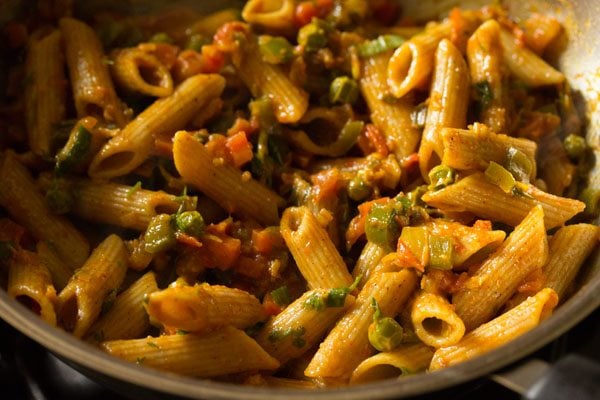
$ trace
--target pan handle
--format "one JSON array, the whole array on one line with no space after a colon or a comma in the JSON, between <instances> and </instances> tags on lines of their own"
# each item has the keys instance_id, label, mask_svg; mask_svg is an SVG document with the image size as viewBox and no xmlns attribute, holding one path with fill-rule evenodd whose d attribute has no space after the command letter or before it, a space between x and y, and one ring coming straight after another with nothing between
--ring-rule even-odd
<instances>
[{"instance_id":1,"label":"pan handle","mask_svg":"<svg viewBox=\"0 0 600 400\"><path fill-rule=\"evenodd\" d=\"M600 364L590 359L577 354L569 354L552 365L538 359L528 360L508 370L492 375L492 380L522 395L524 400L596 400L600 398Z\"/></svg>"}]
</instances>

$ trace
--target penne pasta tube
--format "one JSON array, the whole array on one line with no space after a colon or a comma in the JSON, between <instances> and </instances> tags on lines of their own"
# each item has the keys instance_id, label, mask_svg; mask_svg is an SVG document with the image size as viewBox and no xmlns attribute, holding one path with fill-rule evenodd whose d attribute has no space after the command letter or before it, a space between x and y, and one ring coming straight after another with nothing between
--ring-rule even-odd
<instances>
[{"instance_id":1,"label":"penne pasta tube","mask_svg":"<svg viewBox=\"0 0 600 400\"><path fill-rule=\"evenodd\" d=\"M441 160L443 152L442 140L439 134L440 128L446 127L453 128L464 128L466 124L466 118L470 86L470 80L466 63L460 51L448 40L444 39L440 43L435 53L435 66L426 120L422 138L419 149L419 164L422 176L427 179L429 170Z\"/></svg>"},{"instance_id":2,"label":"penne pasta tube","mask_svg":"<svg viewBox=\"0 0 600 400\"><path fill-rule=\"evenodd\" d=\"M301 273L306 280L310 289L322 288L326 289L348 287L352 282L352 277L348 271L347 267L338 251L329 237L326 230L321 226L316 218L307 207L291 207L285 210L281 219L280 231Z\"/></svg>"},{"instance_id":3,"label":"penne pasta tube","mask_svg":"<svg viewBox=\"0 0 600 400\"><path fill-rule=\"evenodd\" d=\"M213 330L229 325L244 329L266 319L267 316L262 305L256 297L245 291L220 285L211 285L204 283L191 286L173 286L163 290L152 293L149 297L147 308L148 314L151 319L161 324L166 328L179 329L196 333L201 333Z\"/></svg>"},{"instance_id":4,"label":"penne pasta tube","mask_svg":"<svg viewBox=\"0 0 600 400\"><path fill-rule=\"evenodd\" d=\"M449 22L443 22L428 28L423 32L414 36L396 49L389 61L388 67L387 80L391 93L396 97L402 97L412 90L423 86L429 77L433 70L435 53L441 40L450 36L451 30L451 26Z\"/></svg>"},{"instance_id":5,"label":"penne pasta tube","mask_svg":"<svg viewBox=\"0 0 600 400\"><path fill-rule=\"evenodd\" d=\"M19 249L11 259L9 264L7 292L9 296L20 302L51 325L56 326L56 315L54 307L56 300L56 292L52 283L52 279L48 269L36 254L22 249Z\"/></svg>"},{"instance_id":6,"label":"penne pasta tube","mask_svg":"<svg viewBox=\"0 0 600 400\"><path fill-rule=\"evenodd\" d=\"M72 188L77 194L71 211L84 220L105 224L109 224L139 231L144 231L152 218L159 214L173 214L178 210L183 200L175 196L162 191L153 191L115 183L89 180L72 181Z\"/></svg>"},{"instance_id":7,"label":"penne pasta tube","mask_svg":"<svg viewBox=\"0 0 600 400\"><path fill-rule=\"evenodd\" d=\"M76 337L83 337L99 315L104 301L110 293L118 291L127 270L128 253L123 241L117 236L113 234L105 239L92 253L84 265L72 276L67 285L60 293L58 297L57 315L59 324Z\"/></svg>"},{"instance_id":8,"label":"penne pasta tube","mask_svg":"<svg viewBox=\"0 0 600 400\"><path fill-rule=\"evenodd\" d=\"M427 345L435 348L451 346L459 342L462 338L465 332L465 326L463 322L454 310L454 306L449 303L445 298L438 294L421 291L415 297L412 304L411 313L411 319L415 334Z\"/></svg>"},{"instance_id":9,"label":"penne pasta tube","mask_svg":"<svg viewBox=\"0 0 600 400\"><path fill-rule=\"evenodd\" d=\"M427 370L434 353L429 347L419 343L403 345L392 351L388 352L382 352L368 358L361 362L353 372L349 382L352 384L365 383L379 381L386 379L398 378Z\"/></svg>"},{"instance_id":10,"label":"penne pasta tube","mask_svg":"<svg viewBox=\"0 0 600 400\"><path fill-rule=\"evenodd\" d=\"M261 329L256 338L257 343L272 356L284 364L288 361L299 357L319 342L326 333L345 311L354 304L355 298L351 295L340 296L335 290L316 289L307 292L288 306L280 313L270 319ZM336 297L330 299L330 295Z\"/></svg>"},{"instance_id":11,"label":"penne pasta tube","mask_svg":"<svg viewBox=\"0 0 600 400\"><path fill-rule=\"evenodd\" d=\"M89 253L89 244L83 235L65 218L51 213L43 196L38 190L32 177L27 169L18 161L13 153L6 153L0 159L0 204L17 222L25 227L36 239L45 241L53 247L62 260L66 263L68 267L74 269L82 265Z\"/></svg>"},{"instance_id":12,"label":"penne pasta tube","mask_svg":"<svg viewBox=\"0 0 600 400\"><path fill-rule=\"evenodd\" d=\"M553 133L545 136L540 140L538 155L540 174L539 178L543 180L546 185L546 191L554 195L562 196L564 192L571 184L576 174L576 167L569 159L564 148L563 143L557 133Z\"/></svg>"},{"instance_id":13,"label":"penne pasta tube","mask_svg":"<svg viewBox=\"0 0 600 400\"><path fill-rule=\"evenodd\" d=\"M546 282L545 286L554 290L557 294L562 302L582 265L586 259L594 249L597 249L600 238L600 227L589 224L577 224L562 227L555 233L549 241L549 260L543 268L543 272L546 278Z\"/></svg>"},{"instance_id":14,"label":"penne pasta tube","mask_svg":"<svg viewBox=\"0 0 600 400\"><path fill-rule=\"evenodd\" d=\"M39 241L36 245L36 251L40 260L47 268L51 274L54 287L59 291L63 289L67 284L74 272L74 270L68 267L60 258L49 244L44 241Z\"/></svg>"},{"instance_id":15,"label":"penne pasta tube","mask_svg":"<svg viewBox=\"0 0 600 400\"><path fill-rule=\"evenodd\" d=\"M443 146L442 164L460 170L485 170L491 161L506 166L510 150L515 149L523 153L526 157L531 167L529 178L533 181L536 175L536 160L537 144L533 141L521 138L516 138L501 134L497 134L487 129L477 129L469 130L446 128L442 128L440 132Z\"/></svg>"},{"instance_id":16,"label":"penne pasta tube","mask_svg":"<svg viewBox=\"0 0 600 400\"><path fill-rule=\"evenodd\" d=\"M372 299L375 298L384 316L394 316L398 314L414 290L417 284L416 272L405 269L398 272L382 273L371 278L359 293L355 303L338 322L322 343L305 371L305 376L313 378L335 378L347 380L358 365L365 359L374 354L375 350L368 341L368 329L373 320L374 309L372 305Z\"/></svg>"},{"instance_id":17,"label":"penne pasta tube","mask_svg":"<svg viewBox=\"0 0 600 400\"><path fill-rule=\"evenodd\" d=\"M518 45L516 39L510 32L505 29L500 29L500 38L503 50L503 60L512 74L526 85L532 87L546 86L558 84L563 82L565 78L563 74L548 64L532 51L524 47Z\"/></svg>"},{"instance_id":18,"label":"penne pasta tube","mask_svg":"<svg viewBox=\"0 0 600 400\"><path fill-rule=\"evenodd\" d=\"M367 241L361 252L361 253L352 271L352 277L355 278L362 277L357 287L362 288L367 281L374 275L373 272L386 255L387 251L384 247L372 242Z\"/></svg>"},{"instance_id":19,"label":"penne pasta tube","mask_svg":"<svg viewBox=\"0 0 600 400\"><path fill-rule=\"evenodd\" d=\"M59 30L53 30L43 38L37 38L35 32L29 46L25 66L25 118L28 136L29 147L34 154L47 158L52 155L53 127L66 117L66 77L64 71L65 60L61 47L61 35Z\"/></svg>"},{"instance_id":20,"label":"penne pasta tube","mask_svg":"<svg viewBox=\"0 0 600 400\"><path fill-rule=\"evenodd\" d=\"M429 205L447 211L468 211L482 218L502 222L515 227L536 204L542 206L544 213L544 222L548 230L562 225L585 208L585 204L577 200L555 196L544 192L530 184L524 195L506 193L499 187L488 181L483 173L477 172L443 189L425 194L421 199Z\"/></svg>"},{"instance_id":21,"label":"penne pasta tube","mask_svg":"<svg viewBox=\"0 0 600 400\"><path fill-rule=\"evenodd\" d=\"M276 193L233 166L221 162L210 155L203 144L197 140L189 132L181 131L175 134L173 149L175 165L183 180L204 193L215 201L228 212L253 218L263 225L276 225L278 221L278 207L284 203L283 199Z\"/></svg>"},{"instance_id":22,"label":"penne pasta tube","mask_svg":"<svg viewBox=\"0 0 600 400\"><path fill-rule=\"evenodd\" d=\"M97 154L90 165L88 173L92 178L110 178L120 176L129 173L139 166L151 156L153 151L155 138L162 134L169 134L183 128L195 115L202 108L215 98L219 97L225 86L224 78L215 74L204 75L200 74L186 80L178 86L172 95L155 101L151 106L147 108L110 140L104 146Z\"/></svg>"},{"instance_id":23,"label":"penne pasta tube","mask_svg":"<svg viewBox=\"0 0 600 400\"><path fill-rule=\"evenodd\" d=\"M257 25L267 29L285 32L293 28L295 23L294 19L295 9L296 6L294 0L249 0L245 5L242 11L242 18L249 23Z\"/></svg>"},{"instance_id":24,"label":"penne pasta tube","mask_svg":"<svg viewBox=\"0 0 600 400\"><path fill-rule=\"evenodd\" d=\"M109 341L102 344L102 348L110 354L137 364L178 374L205 378L248 371L265 370L275 370L280 366L279 362L270 356L253 340L242 331L228 325L220 330L198 336L193 334L173 335L166 335L154 338L150 337L143 339Z\"/></svg>"},{"instance_id":25,"label":"penne pasta tube","mask_svg":"<svg viewBox=\"0 0 600 400\"><path fill-rule=\"evenodd\" d=\"M165 97L171 95L173 91L173 81L169 69L164 65L153 55L138 48L128 48L119 50L112 54L113 64L111 68L112 75L119 87L128 92L157 97Z\"/></svg>"},{"instance_id":26,"label":"penne pasta tube","mask_svg":"<svg viewBox=\"0 0 600 400\"><path fill-rule=\"evenodd\" d=\"M536 327L551 314L558 302L558 297L552 289L546 288L517 306L489 322L483 324L468 334L456 345L438 349L435 353L429 367L431 371L447 367L471 359L488 352L505 344Z\"/></svg>"},{"instance_id":27,"label":"penne pasta tube","mask_svg":"<svg viewBox=\"0 0 600 400\"><path fill-rule=\"evenodd\" d=\"M407 98L399 99L393 102L387 102L382 95L388 91L386 76L389 54L386 53L365 59L363 63L363 68L360 81L361 92L369 108L371 119L375 125L379 128L385 137L387 146L394 155L400 160L412 154L416 151L420 138L420 132L412 125L411 116L413 105L411 100Z\"/></svg>"},{"instance_id":28,"label":"penne pasta tube","mask_svg":"<svg viewBox=\"0 0 600 400\"><path fill-rule=\"evenodd\" d=\"M295 123L299 121L308 109L309 97L305 91L293 83L279 65L270 64L264 61L259 50L256 37L248 33L246 43L233 55L232 60L238 75L251 92L254 97L265 96L271 100L277 120L282 123Z\"/></svg>"},{"instance_id":29,"label":"penne pasta tube","mask_svg":"<svg viewBox=\"0 0 600 400\"><path fill-rule=\"evenodd\" d=\"M479 104L481 108L480 121L496 132L505 132L507 127L507 106L505 96L503 62L503 52L500 40L500 26L496 20L488 20L479 27L467 42L467 57L469 64L471 79L480 97Z\"/></svg>"},{"instance_id":30,"label":"penne pasta tube","mask_svg":"<svg viewBox=\"0 0 600 400\"><path fill-rule=\"evenodd\" d=\"M86 336L88 341L99 342L121 339L132 339L141 337L150 327L150 322L146 311L145 304L151 294L158 291L158 289L154 272L148 272L138 279L124 291L118 295L108 310L96 322L90 329Z\"/></svg>"},{"instance_id":31,"label":"penne pasta tube","mask_svg":"<svg viewBox=\"0 0 600 400\"><path fill-rule=\"evenodd\" d=\"M89 116L115 123L121 127L125 126L127 119L123 105L117 96L111 80L109 71L104 59L102 44L92 28L86 24L74 18L65 17L60 19L59 24L65 48L66 57L77 114L80 118Z\"/></svg>"},{"instance_id":32,"label":"penne pasta tube","mask_svg":"<svg viewBox=\"0 0 600 400\"><path fill-rule=\"evenodd\" d=\"M548 247L544 222L544 213L541 206L535 206L508 237L502 245L496 252L483 262L481 266L452 297L452 302L455 307L456 314L462 319L467 330L469 331L490 320L501 307L513 294L524 279L531 273L544 265L548 257Z\"/></svg>"}]
</instances>

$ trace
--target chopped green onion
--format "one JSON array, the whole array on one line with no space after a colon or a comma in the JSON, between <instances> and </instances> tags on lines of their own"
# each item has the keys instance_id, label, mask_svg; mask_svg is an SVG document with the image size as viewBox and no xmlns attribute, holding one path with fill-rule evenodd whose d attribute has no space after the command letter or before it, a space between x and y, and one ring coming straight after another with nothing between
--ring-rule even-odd
<instances>
[{"instance_id":1,"label":"chopped green onion","mask_svg":"<svg viewBox=\"0 0 600 400\"><path fill-rule=\"evenodd\" d=\"M186 49L195 50L193 51L199 52L202 50L202 46L206 45L210 43L210 40L202 35L198 34L194 34L190 36L186 45Z\"/></svg>"},{"instance_id":2,"label":"chopped green onion","mask_svg":"<svg viewBox=\"0 0 600 400\"><path fill-rule=\"evenodd\" d=\"M349 287L331 289L328 294L326 301L327 307L343 307L345 302L346 296L351 292L355 290L363 276L358 276L354 281Z\"/></svg>"},{"instance_id":3,"label":"chopped green onion","mask_svg":"<svg viewBox=\"0 0 600 400\"><path fill-rule=\"evenodd\" d=\"M0 241L0 261L5 261L12 257L13 253L14 255L15 248L13 243L9 241Z\"/></svg>"},{"instance_id":4,"label":"chopped green onion","mask_svg":"<svg viewBox=\"0 0 600 400\"><path fill-rule=\"evenodd\" d=\"M144 234L144 247L146 251L152 254L167 250L174 246L176 243L175 231L172 225L172 219L170 215L165 214L161 214L156 216L150 221L145 233Z\"/></svg>"},{"instance_id":5,"label":"chopped green onion","mask_svg":"<svg viewBox=\"0 0 600 400\"><path fill-rule=\"evenodd\" d=\"M374 204L367 215L365 226L365 231L367 240L376 244L390 248L393 244L394 239L397 238L400 226L397 219L399 212L391 205Z\"/></svg>"},{"instance_id":6,"label":"chopped green onion","mask_svg":"<svg viewBox=\"0 0 600 400\"><path fill-rule=\"evenodd\" d=\"M176 225L179 230L185 233L196 237L201 236L204 231L205 225L202 215L197 211L186 211L175 215L175 221Z\"/></svg>"},{"instance_id":7,"label":"chopped green onion","mask_svg":"<svg viewBox=\"0 0 600 400\"><path fill-rule=\"evenodd\" d=\"M453 241L451 237L432 235L429 238L429 253L430 257L428 266L432 268L444 270L450 270L453 266L453 254L454 250Z\"/></svg>"},{"instance_id":8,"label":"chopped green onion","mask_svg":"<svg viewBox=\"0 0 600 400\"><path fill-rule=\"evenodd\" d=\"M276 328L271 331L268 337L268 340L273 343L286 339L288 337L292 337L293 343L296 347L303 347L305 343L302 337L306 330L303 326L296 328L278 329Z\"/></svg>"},{"instance_id":9,"label":"chopped green onion","mask_svg":"<svg viewBox=\"0 0 600 400\"><path fill-rule=\"evenodd\" d=\"M160 347L154 342L147 342L147 344L148 346L153 348L160 349Z\"/></svg>"},{"instance_id":10,"label":"chopped green onion","mask_svg":"<svg viewBox=\"0 0 600 400\"><path fill-rule=\"evenodd\" d=\"M140 189L142 185L141 181L137 181L134 186L131 187L127 192L127 198L129 198L134 194Z\"/></svg>"},{"instance_id":11,"label":"chopped green onion","mask_svg":"<svg viewBox=\"0 0 600 400\"><path fill-rule=\"evenodd\" d=\"M428 175L430 182L429 189L434 190L438 190L443 188L453 183L455 179L455 171L450 167L443 165L438 165L431 170Z\"/></svg>"},{"instance_id":12,"label":"chopped green onion","mask_svg":"<svg viewBox=\"0 0 600 400\"><path fill-rule=\"evenodd\" d=\"M577 159L584 155L587 149L587 144L585 138L574 134L570 134L564 139L563 144L565 150L570 158Z\"/></svg>"},{"instance_id":13,"label":"chopped green onion","mask_svg":"<svg viewBox=\"0 0 600 400\"><path fill-rule=\"evenodd\" d=\"M305 25L299 30L297 39L299 44L303 47L305 52L314 52L326 46L328 42L327 32L321 21L315 19L310 23Z\"/></svg>"},{"instance_id":14,"label":"chopped green onion","mask_svg":"<svg viewBox=\"0 0 600 400\"><path fill-rule=\"evenodd\" d=\"M476 97L480 105L482 111L488 108L490 104L494 97L492 87L488 81L483 81L473 84L474 88L476 92Z\"/></svg>"},{"instance_id":15,"label":"chopped green onion","mask_svg":"<svg viewBox=\"0 0 600 400\"><path fill-rule=\"evenodd\" d=\"M419 226L413 227L407 226L402 229L400 239L410 250L421 263L424 266L428 265L429 261L429 235L425 226Z\"/></svg>"},{"instance_id":16,"label":"chopped green onion","mask_svg":"<svg viewBox=\"0 0 600 400\"><path fill-rule=\"evenodd\" d=\"M288 305L291 301L290 295L287 286L284 285L270 292L271 297L276 304L280 306L284 306Z\"/></svg>"},{"instance_id":17,"label":"chopped green onion","mask_svg":"<svg viewBox=\"0 0 600 400\"><path fill-rule=\"evenodd\" d=\"M117 290L116 288L112 290L111 290L103 301L101 309L101 315L103 315L107 313L112 307L113 306L117 296Z\"/></svg>"},{"instance_id":18,"label":"chopped green onion","mask_svg":"<svg viewBox=\"0 0 600 400\"><path fill-rule=\"evenodd\" d=\"M358 83L353 79L347 76L341 76L334 79L330 85L329 98L332 104L353 104L357 100L359 92Z\"/></svg>"},{"instance_id":19,"label":"chopped green onion","mask_svg":"<svg viewBox=\"0 0 600 400\"><path fill-rule=\"evenodd\" d=\"M348 196L353 200L357 201L361 201L365 199L372 194L372 188L367 184L365 180L361 175L357 174L354 178L349 181L347 190L348 192Z\"/></svg>"},{"instance_id":20,"label":"chopped green onion","mask_svg":"<svg viewBox=\"0 0 600 400\"><path fill-rule=\"evenodd\" d=\"M90 148L92 136L90 132L83 126L79 125L74 133L72 133L64 147L57 153L56 158L55 173L59 175L67 172L84 159Z\"/></svg>"},{"instance_id":21,"label":"chopped green onion","mask_svg":"<svg viewBox=\"0 0 600 400\"><path fill-rule=\"evenodd\" d=\"M583 190L579 195L579 199L584 202L586 207L584 211L587 216L594 217L600 215L600 190L594 188L588 187Z\"/></svg>"},{"instance_id":22,"label":"chopped green onion","mask_svg":"<svg viewBox=\"0 0 600 400\"><path fill-rule=\"evenodd\" d=\"M380 351L390 351L398 347L402 343L404 334L402 326L394 319L390 317L381 317L381 311L374 297L372 299L372 306L375 310L373 317L373 321L368 329L368 335L369 341L373 347Z\"/></svg>"},{"instance_id":23,"label":"chopped green onion","mask_svg":"<svg viewBox=\"0 0 600 400\"><path fill-rule=\"evenodd\" d=\"M420 185L407 194L407 198L411 201L412 205L423 205L424 203L421 199L424 194L428 191L428 189L427 185Z\"/></svg>"},{"instance_id":24,"label":"chopped green onion","mask_svg":"<svg viewBox=\"0 0 600 400\"><path fill-rule=\"evenodd\" d=\"M505 165L507 170L513 175L516 180L524 182L528 182L533 170L533 164L529 158L521 151L513 147L509 147L507 154L507 157Z\"/></svg>"},{"instance_id":25,"label":"chopped green onion","mask_svg":"<svg viewBox=\"0 0 600 400\"><path fill-rule=\"evenodd\" d=\"M304 304L304 308L311 310L320 311L321 311L326 308L325 307L325 302L319 293L313 293L305 300Z\"/></svg>"},{"instance_id":26,"label":"chopped green onion","mask_svg":"<svg viewBox=\"0 0 600 400\"><path fill-rule=\"evenodd\" d=\"M506 169L497 163L493 161L491 161L486 170L485 173L486 178L492 183L498 186L506 193L511 193L516 184L516 181L512 174Z\"/></svg>"},{"instance_id":27,"label":"chopped green onion","mask_svg":"<svg viewBox=\"0 0 600 400\"><path fill-rule=\"evenodd\" d=\"M62 179L54 178L52 181L51 185L47 191L45 196L46 202L51 211L56 214L65 214L69 212L73 206L75 200L72 192Z\"/></svg>"},{"instance_id":28,"label":"chopped green onion","mask_svg":"<svg viewBox=\"0 0 600 400\"><path fill-rule=\"evenodd\" d=\"M261 54L264 61L271 64L281 64L289 62L293 57L293 47L285 37L274 37L267 35L261 35L258 41Z\"/></svg>"},{"instance_id":29,"label":"chopped green onion","mask_svg":"<svg viewBox=\"0 0 600 400\"><path fill-rule=\"evenodd\" d=\"M402 45L406 41L403 37L399 35L387 34L389 35L382 35L373 40L368 41L359 45L358 48L358 53L360 57L364 58L371 57L384 52L395 49Z\"/></svg>"},{"instance_id":30,"label":"chopped green onion","mask_svg":"<svg viewBox=\"0 0 600 400\"><path fill-rule=\"evenodd\" d=\"M149 42L154 43L158 43L173 44L174 40L167 34L163 32L161 32L154 34L149 40Z\"/></svg>"},{"instance_id":31,"label":"chopped green onion","mask_svg":"<svg viewBox=\"0 0 600 400\"><path fill-rule=\"evenodd\" d=\"M529 186L528 184L521 182L516 182L515 186L511 189L511 192L513 196L518 196L531 199L535 198L528 193L527 192Z\"/></svg>"}]
</instances>

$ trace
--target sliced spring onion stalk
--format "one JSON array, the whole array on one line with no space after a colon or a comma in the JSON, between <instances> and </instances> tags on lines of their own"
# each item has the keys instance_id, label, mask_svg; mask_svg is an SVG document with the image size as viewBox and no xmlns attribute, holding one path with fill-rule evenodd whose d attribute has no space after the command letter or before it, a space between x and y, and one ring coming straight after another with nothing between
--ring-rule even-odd
<instances>
[{"instance_id":1,"label":"sliced spring onion stalk","mask_svg":"<svg viewBox=\"0 0 600 400\"><path fill-rule=\"evenodd\" d=\"M372 298L372 306L375 310L373 317L373 321L368 329L368 335L369 341L374 348L380 351L391 351L400 345L403 341L404 332L402 326L394 319L390 317L382 317L380 309L375 298Z\"/></svg>"},{"instance_id":2,"label":"sliced spring onion stalk","mask_svg":"<svg viewBox=\"0 0 600 400\"><path fill-rule=\"evenodd\" d=\"M365 223L365 231L367 240L371 242L387 248L390 248L397 237L400 227L397 219L398 215L398 211L390 204L374 204L369 211Z\"/></svg>"},{"instance_id":3,"label":"sliced spring onion stalk","mask_svg":"<svg viewBox=\"0 0 600 400\"><path fill-rule=\"evenodd\" d=\"M337 140L331 144L322 146L314 143L306 133L302 131L294 131L290 130L288 133L288 137L292 143L303 150L313 154L331 157L338 157L344 154L352 148L364 127L364 121L348 121L341 130Z\"/></svg>"},{"instance_id":4,"label":"sliced spring onion stalk","mask_svg":"<svg viewBox=\"0 0 600 400\"><path fill-rule=\"evenodd\" d=\"M395 49L402 45L405 41L405 38L399 35L388 34L386 35L382 35L374 39L361 44L358 47L358 53L360 57L364 58L371 57L384 52Z\"/></svg>"},{"instance_id":5,"label":"sliced spring onion stalk","mask_svg":"<svg viewBox=\"0 0 600 400\"><path fill-rule=\"evenodd\" d=\"M175 222L177 227L180 231L195 237L199 237L204 232L205 224L202 215L197 211L184 211L186 212L178 213L175 217Z\"/></svg>"},{"instance_id":6,"label":"sliced spring onion stalk","mask_svg":"<svg viewBox=\"0 0 600 400\"><path fill-rule=\"evenodd\" d=\"M583 156L587 149L587 144L585 139L581 136L573 134L569 134L563 141L563 145L567 154L570 158L577 159Z\"/></svg>"},{"instance_id":7,"label":"sliced spring onion stalk","mask_svg":"<svg viewBox=\"0 0 600 400\"><path fill-rule=\"evenodd\" d=\"M261 35L258 40L260 52L264 61L271 64L281 64L289 62L293 57L293 46L283 37L274 37L267 35Z\"/></svg>"},{"instance_id":8,"label":"sliced spring onion stalk","mask_svg":"<svg viewBox=\"0 0 600 400\"><path fill-rule=\"evenodd\" d=\"M443 165L438 165L431 170L428 175L430 182L429 189L434 190L438 190L443 188L453 183L455 179L455 171L450 167Z\"/></svg>"},{"instance_id":9,"label":"sliced spring onion stalk","mask_svg":"<svg viewBox=\"0 0 600 400\"><path fill-rule=\"evenodd\" d=\"M429 238L429 252L430 258L428 266L432 268L446 270L452 269L453 265L452 261L454 249L452 237L432 235Z\"/></svg>"},{"instance_id":10,"label":"sliced spring onion stalk","mask_svg":"<svg viewBox=\"0 0 600 400\"><path fill-rule=\"evenodd\" d=\"M513 175L506 169L497 163L493 161L491 161L486 170L485 173L486 178L492 183L498 186L506 193L510 193L513 189L517 183Z\"/></svg>"},{"instance_id":11,"label":"sliced spring onion stalk","mask_svg":"<svg viewBox=\"0 0 600 400\"><path fill-rule=\"evenodd\" d=\"M284 306L288 305L291 301L290 295L287 286L284 285L270 292L270 295L273 300L276 304L280 306Z\"/></svg>"},{"instance_id":12,"label":"sliced spring onion stalk","mask_svg":"<svg viewBox=\"0 0 600 400\"><path fill-rule=\"evenodd\" d=\"M175 230L172 223L172 217L167 214L161 214L156 216L149 222L148 227L144 235L144 247L146 252L153 254L170 249L176 244Z\"/></svg>"},{"instance_id":13,"label":"sliced spring onion stalk","mask_svg":"<svg viewBox=\"0 0 600 400\"><path fill-rule=\"evenodd\" d=\"M351 104L355 103L358 97L359 92L358 83L353 79L347 76L341 76L334 79L330 85L329 98L332 104Z\"/></svg>"},{"instance_id":14,"label":"sliced spring onion stalk","mask_svg":"<svg viewBox=\"0 0 600 400\"><path fill-rule=\"evenodd\" d=\"M521 151L511 146L508 150L505 164L505 168L511 173L516 180L528 183L530 178L533 171L533 165L530 159Z\"/></svg>"},{"instance_id":15,"label":"sliced spring onion stalk","mask_svg":"<svg viewBox=\"0 0 600 400\"><path fill-rule=\"evenodd\" d=\"M80 124L74 134L70 135L69 139L63 148L56 155L55 173L59 175L69 172L72 168L83 160L87 154L91 145L92 135L86 128L81 125Z\"/></svg>"},{"instance_id":16,"label":"sliced spring onion stalk","mask_svg":"<svg viewBox=\"0 0 600 400\"><path fill-rule=\"evenodd\" d=\"M328 41L327 32L322 21L314 19L311 23L305 25L299 30L297 38L298 44L303 47L305 52L314 52L326 46Z\"/></svg>"}]
</instances>

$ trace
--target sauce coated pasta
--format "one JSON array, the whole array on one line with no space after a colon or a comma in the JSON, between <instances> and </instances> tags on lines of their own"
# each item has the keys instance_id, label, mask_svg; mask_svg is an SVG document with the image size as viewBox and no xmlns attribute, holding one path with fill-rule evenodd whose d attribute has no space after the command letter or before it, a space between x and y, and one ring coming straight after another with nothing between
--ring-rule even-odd
<instances>
[{"instance_id":1,"label":"sauce coated pasta","mask_svg":"<svg viewBox=\"0 0 600 400\"><path fill-rule=\"evenodd\" d=\"M589 222L597 211L597 193L585 187L589 153L564 75L543 58L562 33L559 21L537 13L516 21L497 5L477 10L454 9L439 21L417 21L389 0L249 0L243 7L205 15L177 7L156 15L122 15L106 11L88 17L74 13L65 1L5 25L9 52L14 58L0 110L0 284L15 298L48 322L115 356L144 366L186 375L251 385L302 388L355 384L445 368L495 349L539 325L571 293L580 267L598 245L600 229Z\"/></svg>"}]
</instances>

